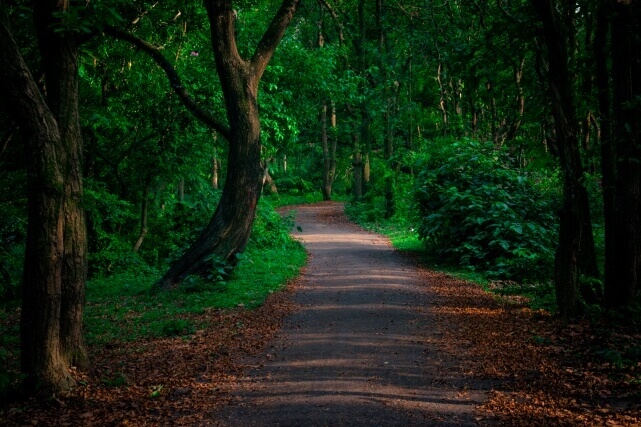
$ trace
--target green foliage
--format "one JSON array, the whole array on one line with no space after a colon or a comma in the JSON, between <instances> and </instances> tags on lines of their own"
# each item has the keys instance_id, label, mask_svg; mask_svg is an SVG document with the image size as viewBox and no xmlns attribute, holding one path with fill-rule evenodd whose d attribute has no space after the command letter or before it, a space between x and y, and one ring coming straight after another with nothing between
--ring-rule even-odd
<instances>
[{"instance_id":1,"label":"green foliage","mask_svg":"<svg viewBox=\"0 0 641 427\"><path fill-rule=\"evenodd\" d=\"M11 163L19 154L22 147L10 147L15 148L17 152L8 152L10 157L6 163L0 158L0 303L17 298L20 294L22 275L24 249L26 241L27 219L26 220L27 202L24 193L26 185L26 175L23 170L11 171L3 168L11 169L17 166Z\"/></svg>"},{"instance_id":2,"label":"green foliage","mask_svg":"<svg viewBox=\"0 0 641 427\"><path fill-rule=\"evenodd\" d=\"M274 179L279 192L280 193L292 195L297 195L309 193L316 186L312 182L300 176L292 174L289 174L281 176L276 176Z\"/></svg>"},{"instance_id":3,"label":"green foliage","mask_svg":"<svg viewBox=\"0 0 641 427\"><path fill-rule=\"evenodd\" d=\"M492 145L465 140L454 144L437 141L421 165L416 184L416 196L420 207L421 221L418 231L426 246L428 252L443 260L487 272L489 277L516 280L545 280L551 277L553 266L553 255L557 232L557 219L555 215L558 202L551 179L540 173L528 172L511 168L509 154L494 149Z\"/></svg>"},{"instance_id":4,"label":"green foliage","mask_svg":"<svg viewBox=\"0 0 641 427\"><path fill-rule=\"evenodd\" d=\"M148 266L144 269L126 268L109 275L97 275L88 283L88 302L85 317L87 340L91 345L100 345L120 341L130 341L148 338L187 335L204 325L188 317L218 308L232 308L240 306L251 308L260 305L269 294L279 289L290 279L296 276L307 258L304 248L287 233L291 228L291 220L282 220L266 200L261 200L250 242L244 254L239 257L237 266L231 273L226 263L216 262L209 277L189 277L183 286L169 292L151 293L150 288L162 271Z\"/></svg>"},{"instance_id":5,"label":"green foliage","mask_svg":"<svg viewBox=\"0 0 641 427\"><path fill-rule=\"evenodd\" d=\"M283 218L277 213L266 198L261 198L258 207L250 239L254 246L259 249L280 247L285 248L291 246L291 238L289 233L294 224L293 217L291 214Z\"/></svg>"},{"instance_id":6,"label":"green foliage","mask_svg":"<svg viewBox=\"0 0 641 427\"><path fill-rule=\"evenodd\" d=\"M126 376L122 373L118 373L113 376L114 377L108 378L102 378L101 382L109 387L117 388L128 384L128 380Z\"/></svg>"}]
</instances>

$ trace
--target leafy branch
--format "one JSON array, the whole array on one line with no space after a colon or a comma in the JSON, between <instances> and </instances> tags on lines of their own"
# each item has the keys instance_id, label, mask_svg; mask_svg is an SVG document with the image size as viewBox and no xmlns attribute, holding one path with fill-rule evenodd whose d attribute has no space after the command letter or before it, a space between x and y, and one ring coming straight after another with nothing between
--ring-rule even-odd
<instances>
[{"instance_id":1,"label":"leafy branch","mask_svg":"<svg viewBox=\"0 0 641 427\"><path fill-rule=\"evenodd\" d=\"M117 39L131 43L138 48L149 55L164 71L169 81L171 87L178 96L185 107L198 119L206 125L214 129L229 141L231 138L231 134L229 128L208 111L200 107L190 95L182 83L180 77L172 65L162 53L159 48L144 40L130 33L118 29L111 26L105 26L104 33Z\"/></svg>"}]
</instances>

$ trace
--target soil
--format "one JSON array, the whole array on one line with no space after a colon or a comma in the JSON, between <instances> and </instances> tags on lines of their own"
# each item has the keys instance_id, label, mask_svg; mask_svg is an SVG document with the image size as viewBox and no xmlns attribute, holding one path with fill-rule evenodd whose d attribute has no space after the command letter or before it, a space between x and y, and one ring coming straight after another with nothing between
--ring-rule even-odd
<instances>
[{"instance_id":1,"label":"soil","mask_svg":"<svg viewBox=\"0 0 641 427\"><path fill-rule=\"evenodd\" d=\"M218 418L225 426L352 426L383 425L387 426L476 425L475 406L480 404L490 383L464 376L459 370L458 356L438 347L439 333L430 314L432 295L413 262L395 251L386 238L365 231L346 221L339 203L296 207L296 236L310 253L309 263L293 298L299 308L285 319L283 327L263 354L245 362L254 367L239 383L239 389L233 392L231 404L222 410Z\"/></svg>"}]
</instances>

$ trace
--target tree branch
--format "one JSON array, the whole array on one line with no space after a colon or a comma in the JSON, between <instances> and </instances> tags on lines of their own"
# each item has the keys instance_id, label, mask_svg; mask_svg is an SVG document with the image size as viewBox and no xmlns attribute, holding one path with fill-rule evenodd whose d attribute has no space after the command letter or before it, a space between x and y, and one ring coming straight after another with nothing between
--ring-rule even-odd
<instances>
[{"instance_id":1,"label":"tree branch","mask_svg":"<svg viewBox=\"0 0 641 427\"><path fill-rule=\"evenodd\" d=\"M282 38L286 29L291 21L295 13L300 0L284 0L280 8L272 20L269 27L261 39L251 60L251 66L254 71L253 77L259 81L278 44Z\"/></svg>"},{"instance_id":2,"label":"tree branch","mask_svg":"<svg viewBox=\"0 0 641 427\"><path fill-rule=\"evenodd\" d=\"M172 65L164 56L159 48L140 38L124 31L115 28L107 25L104 29L105 34L109 35L117 39L129 42L149 55L164 71L169 81L171 87L178 96L183 104L196 118L222 135L225 139L230 140L231 136L229 128L218 120L208 111L201 108L189 94L183 85L179 76Z\"/></svg>"},{"instance_id":3,"label":"tree branch","mask_svg":"<svg viewBox=\"0 0 641 427\"><path fill-rule=\"evenodd\" d=\"M337 13L331 6L327 0L318 0L319 4L327 10L330 14L334 23L337 34L338 33L339 40L341 47L345 42L343 30L343 25L340 21Z\"/></svg>"}]
</instances>

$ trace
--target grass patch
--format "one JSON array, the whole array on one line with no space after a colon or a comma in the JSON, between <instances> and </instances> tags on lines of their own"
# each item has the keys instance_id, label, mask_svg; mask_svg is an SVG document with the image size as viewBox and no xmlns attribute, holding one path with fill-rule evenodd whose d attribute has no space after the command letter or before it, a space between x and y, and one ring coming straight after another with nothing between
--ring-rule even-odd
<instances>
[{"instance_id":1,"label":"grass patch","mask_svg":"<svg viewBox=\"0 0 641 427\"><path fill-rule=\"evenodd\" d=\"M198 315L212 309L228 309L237 307L254 308L262 304L269 294L280 289L291 279L297 276L307 257L305 250L297 241L291 240L288 244L273 248L254 248L251 244L226 282L208 282L198 278L175 290L153 294L148 291L157 277L152 275L138 277L125 273L107 278L92 280L88 285L88 302L85 314L86 337L88 344L98 346L116 342L187 335L208 325L190 319L191 315Z\"/></svg>"},{"instance_id":2,"label":"grass patch","mask_svg":"<svg viewBox=\"0 0 641 427\"><path fill-rule=\"evenodd\" d=\"M267 200L275 207L279 207L292 205L309 204L321 202L323 201L322 192L317 191L301 194L275 194L263 196L262 198ZM332 196L332 201L340 201L345 202L349 200L349 196L341 195L343 196L337 196Z\"/></svg>"}]
</instances>

